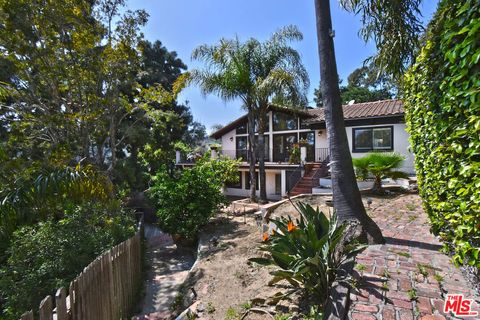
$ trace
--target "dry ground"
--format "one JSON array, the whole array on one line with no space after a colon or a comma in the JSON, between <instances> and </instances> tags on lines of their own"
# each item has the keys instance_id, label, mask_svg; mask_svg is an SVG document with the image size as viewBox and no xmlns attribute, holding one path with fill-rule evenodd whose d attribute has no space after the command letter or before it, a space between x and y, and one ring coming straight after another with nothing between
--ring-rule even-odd
<instances>
[{"instance_id":1,"label":"dry ground","mask_svg":"<svg viewBox=\"0 0 480 320\"><path fill-rule=\"evenodd\" d=\"M255 267L248 264L248 258L261 256L261 253L258 249L261 243L262 229L253 216L237 217L224 215L213 220L202 232L201 242L207 244L205 251L195 266L189 283L185 286L187 294L194 288L200 307L200 319L239 319L246 309L252 305L251 300L258 298L266 299L281 289L269 286L268 283L271 278L268 268ZM392 220L398 219L399 215L415 216L421 208L417 201L413 201L411 197L418 199L418 195L399 195L387 197L380 197L364 196L365 207L371 212L398 202L416 204L409 210L399 210L391 208ZM332 198L327 196L307 196L296 201L310 202L314 207L318 205L325 212L329 212L329 207L325 204L325 200ZM285 203L273 211L272 217L284 215L298 216L290 203ZM291 306L286 302L277 307L280 313L291 313L296 306ZM253 315L252 313L244 319L268 319L269 317L263 314ZM276 307L270 307L266 310L274 311ZM371 204L367 205L367 199L371 199Z\"/></svg>"}]
</instances>

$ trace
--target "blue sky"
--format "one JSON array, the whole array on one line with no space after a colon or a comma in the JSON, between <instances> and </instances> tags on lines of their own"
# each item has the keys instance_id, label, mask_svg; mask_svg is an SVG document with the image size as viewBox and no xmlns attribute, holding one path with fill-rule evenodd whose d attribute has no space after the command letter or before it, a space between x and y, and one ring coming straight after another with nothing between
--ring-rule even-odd
<instances>
[{"instance_id":1,"label":"blue sky","mask_svg":"<svg viewBox=\"0 0 480 320\"><path fill-rule=\"evenodd\" d=\"M197 62L190 59L192 50L201 44L213 44L223 37L230 38L237 35L242 39L254 37L260 40L266 39L278 28L291 24L297 25L304 35L304 41L292 44L301 54L310 77L309 102L313 106L313 92L319 83L319 65L313 0L155 0L127 0L128 9L145 9L150 15L149 22L143 30L146 38L151 41L160 40L171 51L176 51L181 59L188 65L189 69L202 66ZM337 0L331 0L333 25L335 32L335 46L339 76L346 82L347 76L356 68L362 65L365 59L375 53L375 45L365 43L357 36L361 25L359 18L343 10ZM189 87L180 95L180 101L188 100L194 118L206 126L208 132L214 123L226 124L243 113L240 101L224 102L212 94L204 98L197 87ZM438 0L425 0L421 8L425 22L430 21Z\"/></svg>"}]
</instances>

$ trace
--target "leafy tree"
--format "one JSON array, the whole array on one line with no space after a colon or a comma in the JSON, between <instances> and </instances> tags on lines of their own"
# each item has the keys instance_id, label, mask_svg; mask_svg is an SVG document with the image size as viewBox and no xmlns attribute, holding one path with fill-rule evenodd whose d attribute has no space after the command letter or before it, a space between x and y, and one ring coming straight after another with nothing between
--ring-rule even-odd
<instances>
[{"instance_id":1,"label":"leafy tree","mask_svg":"<svg viewBox=\"0 0 480 320\"><path fill-rule=\"evenodd\" d=\"M234 182L238 177L238 161L222 158L213 161L207 154L197 161L192 168L175 172L172 176L165 169L159 171L152 179L152 186L148 189L148 194L157 207L157 213L161 229L173 235L178 235L189 240L195 240L200 228L205 225L214 214L226 203L226 199L221 190L225 183Z\"/></svg>"},{"instance_id":2,"label":"leafy tree","mask_svg":"<svg viewBox=\"0 0 480 320\"><path fill-rule=\"evenodd\" d=\"M353 100L357 103L391 99L398 90L396 84L395 85L391 79L386 78L386 76L379 76L377 68L372 64L365 66L355 69L348 77L348 81L347 85L340 85L340 92L342 104L346 104ZM319 88L314 90L314 100L318 108L323 106L322 94Z\"/></svg>"},{"instance_id":3,"label":"leafy tree","mask_svg":"<svg viewBox=\"0 0 480 320\"><path fill-rule=\"evenodd\" d=\"M281 102L286 105L304 105L306 100L305 95L308 84L308 77L305 69L301 63L299 54L288 45L289 42L302 39L302 35L296 27L290 25L274 33L269 40L262 42L252 38L243 43L238 39L221 39L219 43L211 46L203 45L194 50L192 58L204 61L207 66L202 70L195 70L192 74L193 80L199 83L204 93L215 93L225 100L242 99L243 107L247 110L248 124L249 128L258 128L258 143L253 129L249 129L248 142L249 147L248 154L251 184L250 197L253 201L256 197L255 164L258 158L260 175L260 199L265 202L266 198L264 157L264 140L265 120L268 106L270 102Z\"/></svg>"},{"instance_id":4,"label":"leafy tree","mask_svg":"<svg viewBox=\"0 0 480 320\"><path fill-rule=\"evenodd\" d=\"M83 207L71 207L59 221L49 220L34 226L25 226L16 231L12 240L12 245L8 251L8 259L6 264L0 268L0 292L5 300L4 309L5 319L19 319L21 314L28 310L36 310L40 302L46 295L53 294L58 287L65 287L96 257L113 246L133 235L135 230L135 223L133 217L130 213L116 209L107 213L103 207L89 206Z\"/></svg>"},{"instance_id":5,"label":"leafy tree","mask_svg":"<svg viewBox=\"0 0 480 320\"><path fill-rule=\"evenodd\" d=\"M407 174L401 171L395 170L401 167L402 162L404 161L405 157L396 153L392 153L372 152L363 157L353 159L353 164L355 168L357 176L361 179L366 179L370 173L374 178L374 184L372 188L372 192L380 194L384 194L384 190L382 186L382 178L389 178L395 179L404 178L408 178Z\"/></svg>"}]
</instances>

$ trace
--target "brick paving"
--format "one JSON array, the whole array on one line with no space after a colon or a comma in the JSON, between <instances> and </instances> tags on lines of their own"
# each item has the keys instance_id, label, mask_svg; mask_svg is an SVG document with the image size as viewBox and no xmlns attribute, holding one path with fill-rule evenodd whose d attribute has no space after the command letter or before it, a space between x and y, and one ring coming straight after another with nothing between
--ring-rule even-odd
<instances>
[{"instance_id":1,"label":"brick paving","mask_svg":"<svg viewBox=\"0 0 480 320\"><path fill-rule=\"evenodd\" d=\"M393 320L416 319L428 320L459 319L443 312L444 299L447 293L456 294L462 293L466 297L476 299L473 305L475 311L480 311L480 300L478 294L471 288L459 269L454 266L449 257L439 251L441 244L429 231L428 219L421 206L421 201L418 195L404 195L391 199L373 198L372 208L366 209L380 227L386 240L386 244L371 246L357 257L356 268L358 283L350 295L351 303L349 314L349 319L366 320ZM479 316L467 319L480 319Z\"/></svg>"}]
</instances>

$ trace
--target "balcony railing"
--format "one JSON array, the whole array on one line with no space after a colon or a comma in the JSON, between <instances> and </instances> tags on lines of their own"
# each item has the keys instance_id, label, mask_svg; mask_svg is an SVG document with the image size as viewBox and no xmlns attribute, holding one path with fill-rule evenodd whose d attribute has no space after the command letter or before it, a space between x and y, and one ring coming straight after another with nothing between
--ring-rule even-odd
<instances>
[{"instance_id":1,"label":"balcony railing","mask_svg":"<svg viewBox=\"0 0 480 320\"><path fill-rule=\"evenodd\" d=\"M322 163L329 162L329 157L330 159L329 153L329 149L327 148L315 148L315 162L320 162Z\"/></svg>"}]
</instances>

